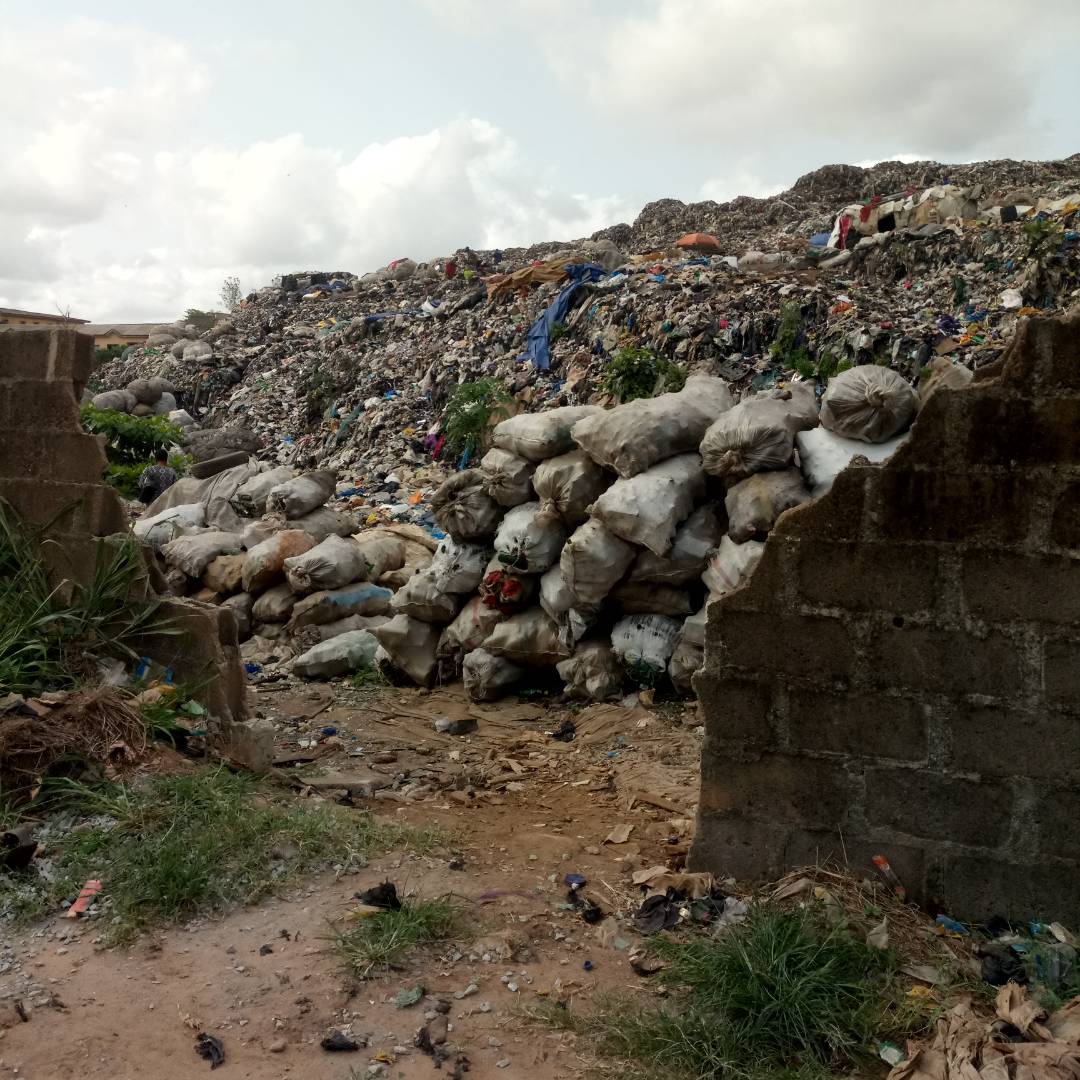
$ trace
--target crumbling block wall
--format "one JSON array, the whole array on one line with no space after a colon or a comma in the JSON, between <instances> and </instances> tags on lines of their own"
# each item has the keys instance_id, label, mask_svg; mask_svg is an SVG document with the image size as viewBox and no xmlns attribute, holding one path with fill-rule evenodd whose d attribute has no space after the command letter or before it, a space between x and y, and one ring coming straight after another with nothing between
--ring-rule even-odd
<instances>
[{"instance_id":1,"label":"crumbling block wall","mask_svg":"<svg viewBox=\"0 0 1080 1080\"><path fill-rule=\"evenodd\" d=\"M0 496L8 501L23 520L48 529L42 552L56 585L63 592L92 579L100 545L111 536L129 531L128 519L119 496L103 479L107 465L103 438L82 432L78 403L90 375L94 358L94 338L68 330L28 330L0 332ZM177 678L201 685L198 695L214 715L224 722L244 720L248 714L247 694L239 658L236 625L230 612L189 601L162 597L162 618L171 622L175 633L147 636L140 649L172 667ZM155 575L151 564L143 589L151 593Z\"/></svg>"},{"instance_id":2,"label":"crumbling block wall","mask_svg":"<svg viewBox=\"0 0 1080 1080\"><path fill-rule=\"evenodd\" d=\"M710 607L705 665L694 681L707 719L693 867L748 879L767 879L796 866L834 857L872 875L871 856L883 853L914 896L934 900L960 918L1004 914L1080 920L1080 428L1080 318L1079 313L1068 319L1028 319L1001 360L964 390L939 390L925 403L908 444L883 467L852 464L823 498L782 515L750 583Z\"/></svg>"}]
</instances>

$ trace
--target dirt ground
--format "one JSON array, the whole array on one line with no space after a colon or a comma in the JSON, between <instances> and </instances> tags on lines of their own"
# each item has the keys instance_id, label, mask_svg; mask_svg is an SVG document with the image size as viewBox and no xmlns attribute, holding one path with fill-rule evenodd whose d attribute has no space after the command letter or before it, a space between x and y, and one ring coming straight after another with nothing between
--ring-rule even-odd
<instances>
[{"instance_id":1,"label":"dirt ground","mask_svg":"<svg viewBox=\"0 0 1080 1080\"><path fill-rule=\"evenodd\" d=\"M201 920L144 938L128 950L102 948L99 924L57 918L0 945L0 1074L42 1080L203 1077L211 1067L194 1052L197 1027L221 1038L227 1058L216 1075L263 1080L339 1080L379 1075L404 1079L451 1075L450 1062L440 1071L412 1043L434 996L450 1000L450 1041L469 1057L469 1078L516 1077L550 1080L582 1074L582 1050L570 1036L527 1021L526 1012L545 999L585 999L608 987L650 994L649 982L631 971L630 957L643 941L627 918L641 900L630 875L651 865L682 867L695 804L700 732L695 706L593 706L581 711L518 702L474 707L456 687L433 692L278 683L259 689L259 711L275 721L281 775L293 778L298 798L350 799L361 808L417 825L438 825L451 841L431 856L392 852L358 873L309 879L285 894L217 920ZM415 956L406 969L358 983L345 973L329 943L358 891L388 879L412 897L459 896L475 929L472 940ZM586 893L614 917L595 927L567 907L566 873L586 876ZM318 1041L334 1028L371 1040L359 1053L328 1053ZM437 733L433 722L440 717L477 722L477 731L463 736ZM392 996L421 983L428 1002L399 1010ZM572 742L550 737L570 717L577 727ZM20 1021L14 1002L22 1002L29 1020Z\"/></svg>"}]
</instances>

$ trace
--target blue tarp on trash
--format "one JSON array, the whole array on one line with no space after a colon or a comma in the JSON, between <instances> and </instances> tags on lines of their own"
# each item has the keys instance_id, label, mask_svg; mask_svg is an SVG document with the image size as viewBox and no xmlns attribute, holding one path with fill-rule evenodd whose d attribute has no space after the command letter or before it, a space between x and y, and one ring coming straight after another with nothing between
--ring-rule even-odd
<instances>
[{"instance_id":1,"label":"blue tarp on trash","mask_svg":"<svg viewBox=\"0 0 1080 1080\"><path fill-rule=\"evenodd\" d=\"M571 264L565 267L570 279L545 311L534 323L528 332L525 349L518 360L531 362L538 370L548 370L550 366L550 354L549 343L551 331L554 326L564 321L573 295L582 284L597 282L608 275L608 271L596 264Z\"/></svg>"}]
</instances>

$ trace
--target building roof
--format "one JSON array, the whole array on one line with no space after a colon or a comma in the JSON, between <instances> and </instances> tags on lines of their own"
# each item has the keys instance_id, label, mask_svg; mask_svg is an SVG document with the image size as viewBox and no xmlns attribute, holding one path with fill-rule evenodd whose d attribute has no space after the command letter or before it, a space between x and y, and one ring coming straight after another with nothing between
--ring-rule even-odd
<instances>
[{"instance_id":1,"label":"building roof","mask_svg":"<svg viewBox=\"0 0 1080 1080\"><path fill-rule=\"evenodd\" d=\"M88 320L66 316L59 313L44 313L11 308L0 307L0 318L11 317L30 317L50 321L72 323L87 324Z\"/></svg>"},{"instance_id":2,"label":"building roof","mask_svg":"<svg viewBox=\"0 0 1080 1080\"><path fill-rule=\"evenodd\" d=\"M96 324L88 323L80 328L80 332L91 334L97 337L114 333L120 336L134 337L139 336L148 336L152 328L164 324L161 322L153 323L112 323Z\"/></svg>"}]
</instances>

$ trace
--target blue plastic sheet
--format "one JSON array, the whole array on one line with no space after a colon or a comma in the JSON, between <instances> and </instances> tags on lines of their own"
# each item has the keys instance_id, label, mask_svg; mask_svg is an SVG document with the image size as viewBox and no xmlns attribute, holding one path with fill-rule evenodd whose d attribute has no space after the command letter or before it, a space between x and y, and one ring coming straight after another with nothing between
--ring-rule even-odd
<instances>
[{"instance_id":1,"label":"blue plastic sheet","mask_svg":"<svg viewBox=\"0 0 1080 1080\"><path fill-rule=\"evenodd\" d=\"M554 326L564 321L574 294L583 284L596 282L609 275L604 268L596 264L571 264L566 267L570 280L560 291L556 298L530 328L527 337L525 350L518 360L531 362L538 370L548 370L550 366L549 336Z\"/></svg>"}]
</instances>

